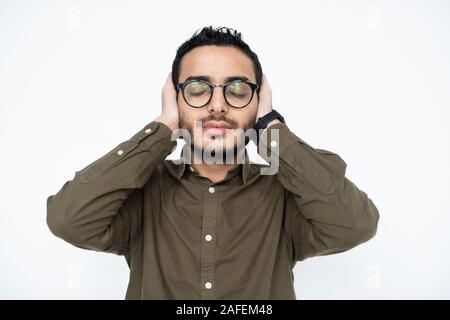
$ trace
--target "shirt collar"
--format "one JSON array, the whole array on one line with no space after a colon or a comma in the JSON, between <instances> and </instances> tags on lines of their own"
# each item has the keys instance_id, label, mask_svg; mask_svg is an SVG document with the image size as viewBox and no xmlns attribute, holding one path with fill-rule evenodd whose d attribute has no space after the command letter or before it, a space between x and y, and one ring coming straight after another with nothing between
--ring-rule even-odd
<instances>
[{"instance_id":1,"label":"shirt collar","mask_svg":"<svg viewBox=\"0 0 450 320\"><path fill-rule=\"evenodd\" d=\"M251 163L248 154L247 149L245 149L244 154L244 163L239 164L236 168L230 169L227 173L226 179L237 174L240 174L244 184L248 181L253 177L258 174L261 166L268 166L264 164L255 163ZM196 169L188 163L185 163L183 156L183 148L179 159L171 160L165 160L164 162L171 173L175 177L180 181L188 170L194 173L199 173Z\"/></svg>"}]
</instances>

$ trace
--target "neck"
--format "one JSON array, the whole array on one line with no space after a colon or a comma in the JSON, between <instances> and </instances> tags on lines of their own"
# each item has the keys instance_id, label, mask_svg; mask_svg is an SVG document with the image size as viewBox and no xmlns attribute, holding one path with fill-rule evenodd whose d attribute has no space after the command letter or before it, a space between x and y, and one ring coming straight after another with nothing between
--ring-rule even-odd
<instances>
[{"instance_id":1,"label":"neck","mask_svg":"<svg viewBox=\"0 0 450 320\"><path fill-rule=\"evenodd\" d=\"M245 148L243 148L234 153L234 159L230 162L225 159L221 159L221 163L205 163L205 161L196 161L202 163L198 163L194 162L195 152L191 152L191 165L198 171L200 175L209 179L213 182L217 182L223 180L226 176L227 172L239 166L239 164L243 163L245 159ZM198 159L202 159L200 154L197 154Z\"/></svg>"}]
</instances>

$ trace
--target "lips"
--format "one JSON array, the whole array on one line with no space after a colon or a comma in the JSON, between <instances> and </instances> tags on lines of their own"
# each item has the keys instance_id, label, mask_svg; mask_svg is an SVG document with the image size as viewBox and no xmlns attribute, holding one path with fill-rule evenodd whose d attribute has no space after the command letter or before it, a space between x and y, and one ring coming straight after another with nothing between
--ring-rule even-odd
<instances>
[{"instance_id":1,"label":"lips","mask_svg":"<svg viewBox=\"0 0 450 320\"><path fill-rule=\"evenodd\" d=\"M212 128L221 129L231 129L231 127L228 123L221 121L209 121L205 123L203 127L205 128L209 128L214 129Z\"/></svg>"},{"instance_id":2,"label":"lips","mask_svg":"<svg viewBox=\"0 0 450 320\"><path fill-rule=\"evenodd\" d=\"M203 127L205 131L206 132L215 136L218 136L225 135L227 129L231 129L232 128L228 123L221 121L209 121L205 123Z\"/></svg>"}]
</instances>

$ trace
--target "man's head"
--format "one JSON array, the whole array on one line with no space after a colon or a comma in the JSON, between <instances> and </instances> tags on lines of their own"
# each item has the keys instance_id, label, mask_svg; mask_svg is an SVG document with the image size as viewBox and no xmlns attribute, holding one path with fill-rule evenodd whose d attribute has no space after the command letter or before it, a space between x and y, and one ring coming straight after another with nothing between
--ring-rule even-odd
<instances>
[{"instance_id":1,"label":"man's head","mask_svg":"<svg viewBox=\"0 0 450 320\"><path fill-rule=\"evenodd\" d=\"M230 129L240 129L244 132L254 126L258 105L258 91L262 77L262 70L257 56L242 39L241 34L233 29L223 27L219 28L205 27L196 33L188 40L179 47L172 66L172 80L177 91L177 101L180 119L180 127L190 131L192 142L201 141L201 145L195 144L199 149L212 148L222 149L224 153L232 150L237 151L236 147L243 137L238 131L231 134L223 129L215 129L206 127L223 126ZM201 122L203 135L201 139L195 139L194 127L195 121ZM212 87L211 85L225 85L229 84L224 92L222 87Z\"/></svg>"}]
</instances>

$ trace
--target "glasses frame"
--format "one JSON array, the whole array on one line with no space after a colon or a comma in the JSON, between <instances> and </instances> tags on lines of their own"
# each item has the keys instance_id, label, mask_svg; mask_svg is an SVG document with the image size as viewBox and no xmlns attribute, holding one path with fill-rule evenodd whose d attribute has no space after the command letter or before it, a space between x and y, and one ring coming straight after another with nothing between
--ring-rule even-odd
<instances>
[{"instance_id":1,"label":"glasses frame","mask_svg":"<svg viewBox=\"0 0 450 320\"><path fill-rule=\"evenodd\" d=\"M256 91L258 91L259 87L258 85L253 83L249 81L243 80L238 79L232 80L224 84L212 84L206 80L198 79L193 79L177 84L177 86L182 92L183 98L188 105L193 108L201 108L209 104L213 96L215 87L222 87L222 91L224 99L228 105L234 108L239 109L244 108L250 104L253 99L254 93ZM251 87L252 91L251 96L247 104L241 107L237 107L229 103L226 97L225 92L227 86L235 82L242 82L247 84ZM210 87L211 93L209 98L207 102L201 106L192 106L186 99L184 90L186 86L193 82L200 82L204 83Z\"/></svg>"}]
</instances>

